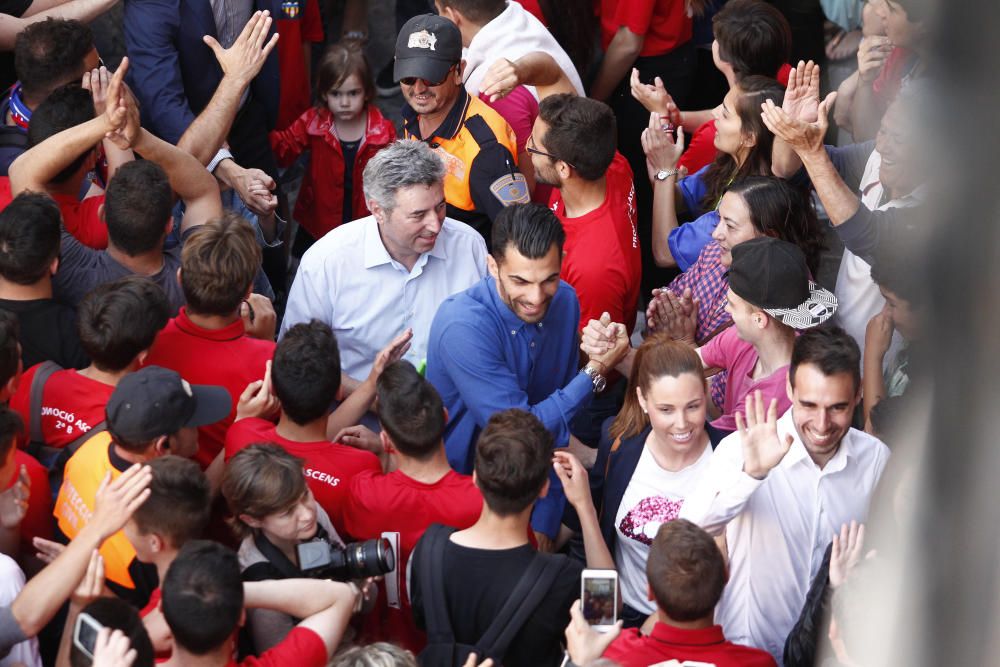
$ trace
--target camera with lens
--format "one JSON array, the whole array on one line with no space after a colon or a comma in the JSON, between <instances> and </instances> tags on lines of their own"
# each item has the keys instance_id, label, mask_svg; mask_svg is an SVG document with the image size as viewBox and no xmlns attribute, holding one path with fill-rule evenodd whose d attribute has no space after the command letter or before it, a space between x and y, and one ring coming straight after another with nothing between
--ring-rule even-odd
<instances>
[{"instance_id":1,"label":"camera with lens","mask_svg":"<svg viewBox=\"0 0 1000 667\"><path fill-rule=\"evenodd\" d=\"M304 576L345 581L383 575L395 569L396 559L390 542L384 538L378 538L360 542L355 542L340 548L323 540L316 540L300 543L297 547L300 570Z\"/></svg>"}]
</instances>

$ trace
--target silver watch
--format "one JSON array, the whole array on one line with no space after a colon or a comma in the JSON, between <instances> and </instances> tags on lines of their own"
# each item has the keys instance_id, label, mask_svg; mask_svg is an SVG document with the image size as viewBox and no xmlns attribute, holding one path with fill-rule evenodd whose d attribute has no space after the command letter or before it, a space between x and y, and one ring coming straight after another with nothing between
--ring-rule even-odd
<instances>
[{"instance_id":1,"label":"silver watch","mask_svg":"<svg viewBox=\"0 0 1000 667\"><path fill-rule=\"evenodd\" d=\"M606 378L594 367L588 364L581 370L591 379L593 386L593 393L599 393L603 392L606 386Z\"/></svg>"},{"instance_id":2,"label":"silver watch","mask_svg":"<svg viewBox=\"0 0 1000 667\"><path fill-rule=\"evenodd\" d=\"M658 181L664 181L671 176L674 176L678 174L680 170L676 168L665 170L660 170L655 174L654 178Z\"/></svg>"}]
</instances>

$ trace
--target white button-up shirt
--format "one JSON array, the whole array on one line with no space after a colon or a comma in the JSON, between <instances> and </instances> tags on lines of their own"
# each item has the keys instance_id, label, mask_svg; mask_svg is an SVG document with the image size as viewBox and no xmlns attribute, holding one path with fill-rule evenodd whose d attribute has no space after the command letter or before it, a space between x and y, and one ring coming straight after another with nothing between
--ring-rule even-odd
<instances>
[{"instance_id":1,"label":"white button-up shirt","mask_svg":"<svg viewBox=\"0 0 1000 667\"><path fill-rule=\"evenodd\" d=\"M756 480L743 471L743 455L739 432L725 438L713 454L707 471L693 494L687 498L680 514L716 535L725 530L729 556L730 578L716 611L716 622L722 625L727 639L769 651L781 665L784 643L800 614L812 580L821 566L827 546L844 523L866 520L871 497L890 454L883 442L853 427L844 437L837 452L822 470L810 458L791 420L793 408L778 420L778 435L792 434L794 441L789 451L764 480Z\"/></svg>"},{"instance_id":2,"label":"white button-up shirt","mask_svg":"<svg viewBox=\"0 0 1000 667\"><path fill-rule=\"evenodd\" d=\"M481 279L486 273L486 247L481 235L466 224L446 218L433 248L419 257L412 270L393 260L382 242L376 220L371 216L336 227L315 243L303 256L291 289L281 330L282 335L295 324L317 319L329 325L337 337L343 371L355 379L364 380L377 353L406 328L413 328L412 345L405 358L418 366L425 359L431 322L440 304L449 296L465 289Z\"/></svg>"}]
</instances>

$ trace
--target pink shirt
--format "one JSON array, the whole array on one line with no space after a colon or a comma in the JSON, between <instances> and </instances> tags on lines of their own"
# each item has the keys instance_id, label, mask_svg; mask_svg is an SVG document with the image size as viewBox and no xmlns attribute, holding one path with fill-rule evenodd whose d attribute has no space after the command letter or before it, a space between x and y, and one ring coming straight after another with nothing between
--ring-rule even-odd
<instances>
[{"instance_id":1,"label":"pink shirt","mask_svg":"<svg viewBox=\"0 0 1000 667\"><path fill-rule=\"evenodd\" d=\"M759 357L751 344L740 339L735 326L727 329L699 349L705 366L729 370L729 375L721 417L710 423L719 430L736 431L735 412L745 412L745 398L750 392L759 390L766 405L773 399L777 399L777 408L779 417L791 407L791 402L787 395L786 386L789 366L783 366L767 377L755 380L750 376Z\"/></svg>"}]
</instances>

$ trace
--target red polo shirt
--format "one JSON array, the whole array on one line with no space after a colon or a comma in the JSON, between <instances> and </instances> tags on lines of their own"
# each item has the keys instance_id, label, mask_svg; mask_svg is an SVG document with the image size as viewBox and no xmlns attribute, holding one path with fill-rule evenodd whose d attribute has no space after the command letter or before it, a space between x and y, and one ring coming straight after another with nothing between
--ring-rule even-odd
<instances>
[{"instance_id":1,"label":"red polo shirt","mask_svg":"<svg viewBox=\"0 0 1000 667\"><path fill-rule=\"evenodd\" d=\"M689 41L692 36L692 19L686 15L685 3L678 0L601 0L600 14L602 49L606 51L609 44L620 27L626 27L635 34L645 37L640 56L653 56L665 54Z\"/></svg>"},{"instance_id":2,"label":"red polo shirt","mask_svg":"<svg viewBox=\"0 0 1000 667\"><path fill-rule=\"evenodd\" d=\"M399 545L396 569L385 576L385 585L380 587L377 607L365 620L365 637L373 641L392 641L418 653L426 643L425 635L416 628L408 598L405 574L409 557L417 542L431 524L438 523L462 530L476 523L482 511L483 498L471 477L452 471L433 484L422 483L397 470L386 475L376 471L361 472L352 479L343 510L346 531L356 539L365 540L380 537L388 533L396 533ZM391 601L388 591L394 589Z\"/></svg>"},{"instance_id":3,"label":"red polo shirt","mask_svg":"<svg viewBox=\"0 0 1000 667\"><path fill-rule=\"evenodd\" d=\"M671 660L688 661L710 664L720 667L775 667L775 662L770 654L762 650L735 644L725 640L721 626L717 625L702 629L688 630L657 622L650 636L643 636L634 628L623 631L605 651L602 657L610 659L625 667L643 667Z\"/></svg>"},{"instance_id":4,"label":"red polo shirt","mask_svg":"<svg viewBox=\"0 0 1000 667\"><path fill-rule=\"evenodd\" d=\"M227 461L243 448L255 443L272 443L280 446L291 454L304 460L303 469L307 483L321 507L326 511L339 535L346 541L351 532L345 530L343 511L350 482L353 477L366 471L381 473L381 465L378 458L370 452L328 441L306 442L296 442L278 435L275 424L262 419L248 418L234 423L228 431L225 441L225 457Z\"/></svg>"},{"instance_id":5,"label":"red polo shirt","mask_svg":"<svg viewBox=\"0 0 1000 667\"><path fill-rule=\"evenodd\" d=\"M157 365L177 371L190 384L220 385L226 388L232 399L230 415L219 422L199 429L199 448L194 458L204 470L224 447L227 430L234 420L239 397L249 384L264 377L266 362L273 357L275 343L246 336L242 321L238 320L224 328L216 330L205 329L193 323L187 315L185 306L180 311L157 336L144 365Z\"/></svg>"},{"instance_id":6,"label":"red polo shirt","mask_svg":"<svg viewBox=\"0 0 1000 667\"><path fill-rule=\"evenodd\" d=\"M550 206L562 223L566 234L561 277L573 286L579 299L581 311L581 330L592 319L599 319L603 312L608 312L613 322L620 322L626 325L630 334L635 324L637 303L641 284L642 262L636 223L636 207L631 168L623 156L617 152L606 174L606 193L604 204L581 217L567 218L560 190L553 190Z\"/></svg>"},{"instance_id":7,"label":"red polo shirt","mask_svg":"<svg viewBox=\"0 0 1000 667\"><path fill-rule=\"evenodd\" d=\"M115 387L89 378L74 369L66 369L54 372L47 381L42 394L41 415L41 427L43 439L47 446L62 449L105 419L105 407ZM10 407L19 414L28 430L31 422L30 395L32 383L39 365L29 369L23 376L10 402Z\"/></svg>"}]
</instances>

